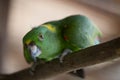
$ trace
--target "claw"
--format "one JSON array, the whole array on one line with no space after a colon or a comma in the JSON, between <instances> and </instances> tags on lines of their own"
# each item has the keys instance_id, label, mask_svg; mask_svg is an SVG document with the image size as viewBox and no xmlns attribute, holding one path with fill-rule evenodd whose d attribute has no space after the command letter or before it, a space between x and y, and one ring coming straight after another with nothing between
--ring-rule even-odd
<instances>
[{"instance_id":1,"label":"claw","mask_svg":"<svg viewBox=\"0 0 120 80\"><path fill-rule=\"evenodd\" d=\"M84 69L80 69L70 72L70 74L77 76L84 79L85 77L85 73Z\"/></svg>"},{"instance_id":2,"label":"claw","mask_svg":"<svg viewBox=\"0 0 120 80\"><path fill-rule=\"evenodd\" d=\"M31 75L34 75L36 67L38 64L37 62L34 62L32 66L30 67L30 71L29 71Z\"/></svg>"},{"instance_id":3,"label":"claw","mask_svg":"<svg viewBox=\"0 0 120 80\"><path fill-rule=\"evenodd\" d=\"M68 49L65 49L61 55L59 59L61 64L62 62L63 64L63 59L67 54L72 53L72 50Z\"/></svg>"},{"instance_id":4,"label":"claw","mask_svg":"<svg viewBox=\"0 0 120 80\"><path fill-rule=\"evenodd\" d=\"M34 71L33 72L31 68L29 71L30 75L34 76L33 75L35 74Z\"/></svg>"}]
</instances>

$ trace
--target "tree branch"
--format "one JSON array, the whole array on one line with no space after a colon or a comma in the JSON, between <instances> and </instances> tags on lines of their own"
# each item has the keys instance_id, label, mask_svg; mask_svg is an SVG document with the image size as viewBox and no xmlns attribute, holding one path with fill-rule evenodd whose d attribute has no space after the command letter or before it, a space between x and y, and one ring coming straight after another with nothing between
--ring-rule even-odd
<instances>
[{"instance_id":1,"label":"tree branch","mask_svg":"<svg viewBox=\"0 0 120 80\"><path fill-rule=\"evenodd\" d=\"M75 69L78 69L79 68L88 66L100 63L120 57L120 38L116 38L118 39L115 39L111 41L94 46L81 50L72 54L67 55L64 59L63 64L60 64L58 59L56 59L47 63L38 65L36 69L36 71L34 75L30 75L29 70L30 69L26 69L22 71L17 72L13 74L7 75L3 75L4 78L1 78L0 80L41 80L52 77L56 76L63 73L66 73Z\"/></svg>"}]
</instances>

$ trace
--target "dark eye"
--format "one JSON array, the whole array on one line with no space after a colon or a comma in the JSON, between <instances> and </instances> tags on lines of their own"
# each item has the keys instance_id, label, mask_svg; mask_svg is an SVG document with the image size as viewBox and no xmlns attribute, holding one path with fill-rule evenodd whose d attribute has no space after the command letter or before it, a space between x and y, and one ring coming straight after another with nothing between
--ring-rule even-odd
<instances>
[{"instance_id":1,"label":"dark eye","mask_svg":"<svg viewBox=\"0 0 120 80\"><path fill-rule=\"evenodd\" d=\"M41 35L40 33L38 37L40 41L43 41L44 38L42 34Z\"/></svg>"}]
</instances>

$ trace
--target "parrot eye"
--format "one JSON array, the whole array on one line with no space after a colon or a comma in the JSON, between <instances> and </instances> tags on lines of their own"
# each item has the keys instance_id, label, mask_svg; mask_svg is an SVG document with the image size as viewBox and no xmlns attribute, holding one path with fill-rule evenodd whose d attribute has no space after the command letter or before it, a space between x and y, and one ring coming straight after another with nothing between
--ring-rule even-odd
<instances>
[{"instance_id":1,"label":"parrot eye","mask_svg":"<svg viewBox=\"0 0 120 80\"><path fill-rule=\"evenodd\" d=\"M41 35L40 33L38 37L40 41L43 41L44 38L42 34Z\"/></svg>"}]
</instances>

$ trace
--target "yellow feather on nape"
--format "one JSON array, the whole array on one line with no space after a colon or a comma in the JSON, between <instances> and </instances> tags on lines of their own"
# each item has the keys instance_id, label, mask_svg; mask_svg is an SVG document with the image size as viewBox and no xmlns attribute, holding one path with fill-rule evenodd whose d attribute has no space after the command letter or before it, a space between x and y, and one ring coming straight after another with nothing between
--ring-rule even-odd
<instances>
[{"instance_id":1,"label":"yellow feather on nape","mask_svg":"<svg viewBox=\"0 0 120 80\"><path fill-rule=\"evenodd\" d=\"M42 26L46 27L46 28L52 32L56 32L56 30L54 26L50 24L43 24Z\"/></svg>"},{"instance_id":2,"label":"yellow feather on nape","mask_svg":"<svg viewBox=\"0 0 120 80\"><path fill-rule=\"evenodd\" d=\"M29 38L26 42L27 46L31 41Z\"/></svg>"}]
</instances>

